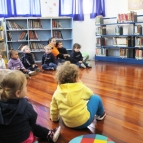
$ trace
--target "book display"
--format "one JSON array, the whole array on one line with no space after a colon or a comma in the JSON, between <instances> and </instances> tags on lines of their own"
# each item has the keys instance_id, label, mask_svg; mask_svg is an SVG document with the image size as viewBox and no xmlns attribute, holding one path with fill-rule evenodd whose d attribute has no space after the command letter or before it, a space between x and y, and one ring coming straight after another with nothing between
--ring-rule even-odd
<instances>
[{"instance_id":1,"label":"book display","mask_svg":"<svg viewBox=\"0 0 143 143\"><path fill-rule=\"evenodd\" d=\"M32 53L33 53L36 60L36 62L41 62L41 58L43 54L44 50L44 46L47 45L48 38L55 37L57 41L59 40L63 42L64 47L68 49L66 50L71 50L72 48L73 41L72 36L72 18L66 17L43 18L42 17L38 18L31 17L25 18L20 17L18 18L6 18L5 21L5 31L6 39L7 51L14 49L18 50L20 56L21 54L21 50L24 45L29 45L30 48ZM8 51L7 53L8 56Z\"/></svg>"},{"instance_id":2,"label":"book display","mask_svg":"<svg viewBox=\"0 0 143 143\"><path fill-rule=\"evenodd\" d=\"M131 11L130 13L124 14L120 14L119 13L117 17L108 17L110 18L105 17L97 16L95 20L96 28L96 45L95 60L103 61L120 62L138 64L143 64L143 44L142 25L143 21L141 21L141 17L143 17L143 15L139 15L138 16L136 12Z\"/></svg>"}]
</instances>

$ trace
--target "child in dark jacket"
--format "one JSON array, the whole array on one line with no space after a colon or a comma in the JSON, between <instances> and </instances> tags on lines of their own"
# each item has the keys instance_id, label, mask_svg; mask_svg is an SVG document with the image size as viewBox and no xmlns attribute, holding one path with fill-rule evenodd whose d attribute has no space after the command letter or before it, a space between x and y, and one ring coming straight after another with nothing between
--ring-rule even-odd
<instances>
[{"instance_id":1,"label":"child in dark jacket","mask_svg":"<svg viewBox=\"0 0 143 143\"><path fill-rule=\"evenodd\" d=\"M57 66L57 64L54 56L51 52L51 47L47 45L47 46L44 47L45 51L44 55L42 57L42 69L47 70L56 70Z\"/></svg>"},{"instance_id":2,"label":"child in dark jacket","mask_svg":"<svg viewBox=\"0 0 143 143\"><path fill-rule=\"evenodd\" d=\"M37 124L36 125L37 115L32 106L27 100L28 99L24 98L27 93L27 86L26 88L27 81L23 73L19 71L15 70L12 71L2 72L0 71L0 122L0 143L34 143L36 140L35 136L39 138L42 138L47 140L48 141L56 142L58 138L60 133L61 127L56 128L52 130L50 130L41 126Z\"/></svg>"},{"instance_id":3,"label":"child in dark jacket","mask_svg":"<svg viewBox=\"0 0 143 143\"><path fill-rule=\"evenodd\" d=\"M24 45L26 46L23 46L22 50L21 50L23 53L21 57L21 60L25 68L30 70L33 71L38 71L36 72L40 71L40 70L37 65L36 63L35 65L35 62L31 53L31 51L28 45Z\"/></svg>"},{"instance_id":4,"label":"child in dark jacket","mask_svg":"<svg viewBox=\"0 0 143 143\"><path fill-rule=\"evenodd\" d=\"M59 59L58 57L59 60L57 61L61 62L70 61L70 56L67 52L66 48L63 47L63 45L62 41L57 41L56 44L56 46L60 54Z\"/></svg>"},{"instance_id":5,"label":"child in dark jacket","mask_svg":"<svg viewBox=\"0 0 143 143\"><path fill-rule=\"evenodd\" d=\"M87 68L85 67L91 68L91 65L90 64L83 61L83 59L82 55L80 51L81 47L81 45L77 43L76 42L73 46L73 49L71 53L71 63L73 63L80 67L81 68Z\"/></svg>"}]
</instances>

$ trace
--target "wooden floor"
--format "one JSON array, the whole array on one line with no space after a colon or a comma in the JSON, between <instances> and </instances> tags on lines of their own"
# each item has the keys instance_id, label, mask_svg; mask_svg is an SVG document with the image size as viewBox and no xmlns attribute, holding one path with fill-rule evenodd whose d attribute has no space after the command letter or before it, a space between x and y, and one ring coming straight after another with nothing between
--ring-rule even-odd
<instances>
[{"instance_id":1,"label":"wooden floor","mask_svg":"<svg viewBox=\"0 0 143 143\"><path fill-rule=\"evenodd\" d=\"M64 126L61 119L59 123L54 123L50 121L49 116L49 108L52 96L57 86L54 79L54 72L52 71L47 72L43 73L39 73L31 78L33 79L28 80L28 96L33 104L34 107L38 114L38 123L50 129L55 127L60 124L62 126L61 135L57 143L67 143L73 138L80 135L92 133L106 135L117 143L143 143L143 65L138 66L134 65L129 65L113 63L97 62L92 62L93 68L91 69L81 69L80 72L81 80L90 88L95 92L93 93L100 95L102 99L107 115L104 121L96 122L95 120L87 129L81 130L76 130L70 129Z\"/></svg>"}]
</instances>

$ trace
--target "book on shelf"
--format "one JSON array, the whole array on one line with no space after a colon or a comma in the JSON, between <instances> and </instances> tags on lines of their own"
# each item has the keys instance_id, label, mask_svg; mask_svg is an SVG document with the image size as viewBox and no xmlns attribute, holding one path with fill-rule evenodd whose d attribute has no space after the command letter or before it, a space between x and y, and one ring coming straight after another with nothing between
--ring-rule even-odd
<instances>
[{"instance_id":1,"label":"book on shelf","mask_svg":"<svg viewBox=\"0 0 143 143\"><path fill-rule=\"evenodd\" d=\"M28 44L20 44L18 48L17 49L20 53L22 48L22 47Z\"/></svg>"},{"instance_id":2,"label":"book on shelf","mask_svg":"<svg viewBox=\"0 0 143 143\"><path fill-rule=\"evenodd\" d=\"M12 36L11 32L7 32L8 41L12 41Z\"/></svg>"},{"instance_id":3,"label":"book on shelf","mask_svg":"<svg viewBox=\"0 0 143 143\"><path fill-rule=\"evenodd\" d=\"M120 57L125 58L129 57L128 56L128 49L120 48Z\"/></svg>"},{"instance_id":4,"label":"book on shelf","mask_svg":"<svg viewBox=\"0 0 143 143\"><path fill-rule=\"evenodd\" d=\"M29 31L29 39L32 40L38 40L38 36L36 32L37 31Z\"/></svg>"},{"instance_id":5,"label":"book on shelf","mask_svg":"<svg viewBox=\"0 0 143 143\"><path fill-rule=\"evenodd\" d=\"M143 47L143 37L136 37L135 40L135 47Z\"/></svg>"},{"instance_id":6,"label":"book on shelf","mask_svg":"<svg viewBox=\"0 0 143 143\"><path fill-rule=\"evenodd\" d=\"M100 38L96 38L96 46L105 46L106 45L105 42L105 38L99 37Z\"/></svg>"},{"instance_id":7,"label":"book on shelf","mask_svg":"<svg viewBox=\"0 0 143 143\"><path fill-rule=\"evenodd\" d=\"M6 26L8 30L19 30L26 29L23 25L19 24L15 23L17 22L11 21L6 21Z\"/></svg>"},{"instance_id":8,"label":"book on shelf","mask_svg":"<svg viewBox=\"0 0 143 143\"><path fill-rule=\"evenodd\" d=\"M56 20L52 20L52 28L62 28L62 25L60 21Z\"/></svg>"},{"instance_id":9,"label":"book on shelf","mask_svg":"<svg viewBox=\"0 0 143 143\"><path fill-rule=\"evenodd\" d=\"M118 14L117 17L117 22L120 23L133 22L137 22L137 12L131 11L130 12L125 14L126 13L122 14Z\"/></svg>"},{"instance_id":10,"label":"book on shelf","mask_svg":"<svg viewBox=\"0 0 143 143\"><path fill-rule=\"evenodd\" d=\"M28 33L26 32L22 32L21 35L20 35L18 40L20 41L21 40L28 40Z\"/></svg>"},{"instance_id":11,"label":"book on shelf","mask_svg":"<svg viewBox=\"0 0 143 143\"><path fill-rule=\"evenodd\" d=\"M0 40L4 40L4 31L0 31Z\"/></svg>"},{"instance_id":12,"label":"book on shelf","mask_svg":"<svg viewBox=\"0 0 143 143\"><path fill-rule=\"evenodd\" d=\"M29 20L28 23L29 28L31 28L34 29L32 28L37 29L42 29L42 26L41 19L35 19L37 20L33 19L35 20Z\"/></svg>"},{"instance_id":13,"label":"book on shelf","mask_svg":"<svg viewBox=\"0 0 143 143\"><path fill-rule=\"evenodd\" d=\"M44 47L45 45L38 43L30 43L30 47L31 51L44 51Z\"/></svg>"},{"instance_id":14,"label":"book on shelf","mask_svg":"<svg viewBox=\"0 0 143 143\"><path fill-rule=\"evenodd\" d=\"M63 39L62 32L58 30L54 30L53 32L52 30L53 37L55 37L57 39Z\"/></svg>"},{"instance_id":15,"label":"book on shelf","mask_svg":"<svg viewBox=\"0 0 143 143\"><path fill-rule=\"evenodd\" d=\"M142 26L140 25L135 25L135 33L133 34L138 35L142 35Z\"/></svg>"},{"instance_id":16,"label":"book on shelf","mask_svg":"<svg viewBox=\"0 0 143 143\"><path fill-rule=\"evenodd\" d=\"M106 26L102 27L97 27L96 30L96 35L106 35Z\"/></svg>"},{"instance_id":17,"label":"book on shelf","mask_svg":"<svg viewBox=\"0 0 143 143\"><path fill-rule=\"evenodd\" d=\"M6 51L5 42L0 42L0 51Z\"/></svg>"},{"instance_id":18,"label":"book on shelf","mask_svg":"<svg viewBox=\"0 0 143 143\"><path fill-rule=\"evenodd\" d=\"M97 48L96 46L96 54L95 52L96 56L107 56L108 54L108 50L104 48Z\"/></svg>"},{"instance_id":19,"label":"book on shelf","mask_svg":"<svg viewBox=\"0 0 143 143\"><path fill-rule=\"evenodd\" d=\"M103 16L101 15L97 16L96 16L95 20L95 24L103 24Z\"/></svg>"},{"instance_id":20,"label":"book on shelf","mask_svg":"<svg viewBox=\"0 0 143 143\"><path fill-rule=\"evenodd\" d=\"M138 59L143 59L143 50L136 49L135 54L135 58Z\"/></svg>"},{"instance_id":21,"label":"book on shelf","mask_svg":"<svg viewBox=\"0 0 143 143\"><path fill-rule=\"evenodd\" d=\"M134 37L130 36L126 37L113 37L113 46L117 46L124 47L134 46Z\"/></svg>"},{"instance_id":22,"label":"book on shelf","mask_svg":"<svg viewBox=\"0 0 143 143\"><path fill-rule=\"evenodd\" d=\"M123 27L118 25L115 27L115 34L118 35L123 35Z\"/></svg>"}]
</instances>

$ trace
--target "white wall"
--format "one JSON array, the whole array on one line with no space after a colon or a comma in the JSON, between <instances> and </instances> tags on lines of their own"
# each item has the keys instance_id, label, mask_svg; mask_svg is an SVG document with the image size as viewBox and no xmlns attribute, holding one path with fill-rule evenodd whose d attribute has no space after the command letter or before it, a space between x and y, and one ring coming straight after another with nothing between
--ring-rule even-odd
<instances>
[{"instance_id":1,"label":"white wall","mask_svg":"<svg viewBox=\"0 0 143 143\"><path fill-rule=\"evenodd\" d=\"M90 17L89 15L85 15L84 17L84 21L83 22L75 21L73 23L73 43L77 42L77 43L81 44L82 48L81 51L84 52L84 51L89 53L90 55L90 59L94 59L95 53L95 21L94 19L90 19ZM128 11L128 0L105 0L105 5L106 17L116 17L118 13L127 13ZM58 0L41 0L42 16L52 16L47 12L48 6L49 4L52 8L53 7L53 16L58 16L58 5ZM137 14L143 14L143 10L137 10ZM57 5L55 6L53 6L53 3L56 3ZM48 3L45 3L46 2Z\"/></svg>"}]
</instances>

